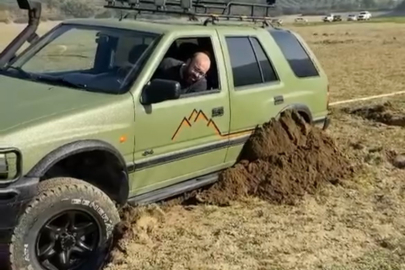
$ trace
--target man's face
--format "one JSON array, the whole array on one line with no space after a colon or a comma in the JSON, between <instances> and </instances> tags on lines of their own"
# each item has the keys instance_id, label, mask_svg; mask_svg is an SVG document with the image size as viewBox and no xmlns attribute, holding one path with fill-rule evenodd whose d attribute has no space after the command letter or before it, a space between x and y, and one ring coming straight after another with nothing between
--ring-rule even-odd
<instances>
[{"instance_id":1,"label":"man's face","mask_svg":"<svg viewBox=\"0 0 405 270\"><path fill-rule=\"evenodd\" d=\"M185 74L186 72L185 77L186 81L190 83L193 83L204 77L206 73L207 69L204 65L205 64L195 60L191 60L187 65Z\"/></svg>"}]
</instances>

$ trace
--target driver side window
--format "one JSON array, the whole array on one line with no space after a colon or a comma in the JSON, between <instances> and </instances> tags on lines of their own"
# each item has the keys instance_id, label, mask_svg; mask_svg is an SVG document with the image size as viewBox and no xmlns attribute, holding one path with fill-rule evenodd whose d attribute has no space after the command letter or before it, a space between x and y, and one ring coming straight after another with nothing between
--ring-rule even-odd
<instances>
[{"instance_id":1,"label":"driver side window","mask_svg":"<svg viewBox=\"0 0 405 270\"><path fill-rule=\"evenodd\" d=\"M152 80L156 79L173 80L178 82L181 86L180 97L181 98L206 94L216 93L220 91L220 86L215 54L213 47L212 42L210 37L188 37L186 38L179 38L172 43L154 74ZM195 53L199 53L203 55L202 60L192 61L191 65L187 65L193 57ZM203 69L208 66L209 66L208 71Z\"/></svg>"}]
</instances>

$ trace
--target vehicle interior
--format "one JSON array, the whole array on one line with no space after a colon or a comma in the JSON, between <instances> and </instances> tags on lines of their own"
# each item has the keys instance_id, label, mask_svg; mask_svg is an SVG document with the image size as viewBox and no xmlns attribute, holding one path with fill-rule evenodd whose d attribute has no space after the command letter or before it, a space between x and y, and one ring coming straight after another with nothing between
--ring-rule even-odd
<instances>
[{"instance_id":1,"label":"vehicle interior","mask_svg":"<svg viewBox=\"0 0 405 270\"><path fill-rule=\"evenodd\" d=\"M164 58L170 57L184 62L191 57L197 52L205 52L210 58L211 62L211 66L206 75L207 83L207 90L214 90L219 89L219 85L217 65L215 56L211 40L209 37L201 37L195 38L191 37L189 38L181 38L174 41L165 55Z\"/></svg>"},{"instance_id":2,"label":"vehicle interior","mask_svg":"<svg viewBox=\"0 0 405 270\"><path fill-rule=\"evenodd\" d=\"M91 67L80 69L69 66L61 70L56 70L41 72L38 74L60 77L69 82L79 84L87 84L93 88L97 88L100 92L119 92L122 84L131 69L136 73L141 70L148 58L145 53L154 39L150 37L140 36L115 36L104 33L99 35L95 41L97 43L95 48ZM181 38L174 41L165 55L165 57L171 57L185 62L196 52L200 51L208 54L211 60L211 66L206 75L207 83L207 90L212 90L219 89L218 74L216 61L212 44L209 37L189 38ZM55 61L62 62L69 56L69 46L67 46L66 52L60 53ZM52 45L52 43L44 47L40 54L48 55L48 51L47 47Z\"/></svg>"},{"instance_id":3,"label":"vehicle interior","mask_svg":"<svg viewBox=\"0 0 405 270\"><path fill-rule=\"evenodd\" d=\"M82 87L87 86L88 88L98 92L113 93L118 93L122 92L126 82L131 82L132 80L125 81L128 75L135 77L146 61L151 50L147 51L151 44L157 37L142 33L129 33L111 32L107 30L100 30L94 29L89 31L75 27L67 26L67 31L49 43L45 43L34 47L29 51L16 60L15 65L20 68L24 73L29 74L31 79L70 86L76 85ZM77 41L72 39L74 35L78 33L85 37ZM17 73L15 69L10 69L11 74L22 74L21 70Z\"/></svg>"}]
</instances>

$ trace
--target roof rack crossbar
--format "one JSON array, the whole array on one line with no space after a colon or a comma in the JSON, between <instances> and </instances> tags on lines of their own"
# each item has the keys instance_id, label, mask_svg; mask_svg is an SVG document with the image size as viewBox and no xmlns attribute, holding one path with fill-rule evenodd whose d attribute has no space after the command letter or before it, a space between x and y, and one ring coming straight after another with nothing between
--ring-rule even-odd
<instances>
[{"instance_id":1,"label":"roof rack crossbar","mask_svg":"<svg viewBox=\"0 0 405 270\"><path fill-rule=\"evenodd\" d=\"M132 11L138 11L138 14L142 12L161 13L168 14L183 15L195 18L198 17L214 17L217 19L221 18L247 20L269 20L269 10L275 8L275 1L266 1L271 4L265 4L249 3L229 1L229 2L222 1L198 0L182 0L178 1L160 0L106 0L107 4L103 7L107 8ZM232 7L250 7L251 9L250 16L240 15L232 15ZM260 8L265 11L265 16L255 16L255 8ZM217 14L208 13L208 9L218 9L221 11ZM204 12L197 12L199 8L204 10ZM181 9L171 9L168 7L176 7Z\"/></svg>"}]
</instances>

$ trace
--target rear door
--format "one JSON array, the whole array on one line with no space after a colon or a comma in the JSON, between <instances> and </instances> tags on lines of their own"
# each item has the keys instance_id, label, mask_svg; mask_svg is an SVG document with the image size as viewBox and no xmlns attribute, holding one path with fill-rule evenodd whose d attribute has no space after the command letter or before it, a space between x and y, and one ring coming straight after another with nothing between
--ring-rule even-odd
<instances>
[{"instance_id":1,"label":"rear door","mask_svg":"<svg viewBox=\"0 0 405 270\"><path fill-rule=\"evenodd\" d=\"M231 115L230 133L237 134L247 134L259 124L266 122L283 108L285 100L284 93L285 86L282 79L284 74L274 68L274 62L280 61L280 55L272 52L268 49L274 46L273 42L268 33L252 29L240 30L237 31L233 30L219 29L218 31L223 49L225 62L227 67L227 72L230 95ZM235 160L241 149L243 140L239 140L237 144L233 145L230 149L227 156L227 161ZM243 138L248 139L245 135Z\"/></svg>"},{"instance_id":2,"label":"rear door","mask_svg":"<svg viewBox=\"0 0 405 270\"><path fill-rule=\"evenodd\" d=\"M282 53L284 59L281 63L288 72L283 80L288 83L288 87L284 96L289 104L298 105L310 115L314 123L322 122L327 114L328 92L328 80L326 75L315 55L303 39L298 34L288 31L271 29L269 33L274 41L277 45L277 49Z\"/></svg>"}]
</instances>

